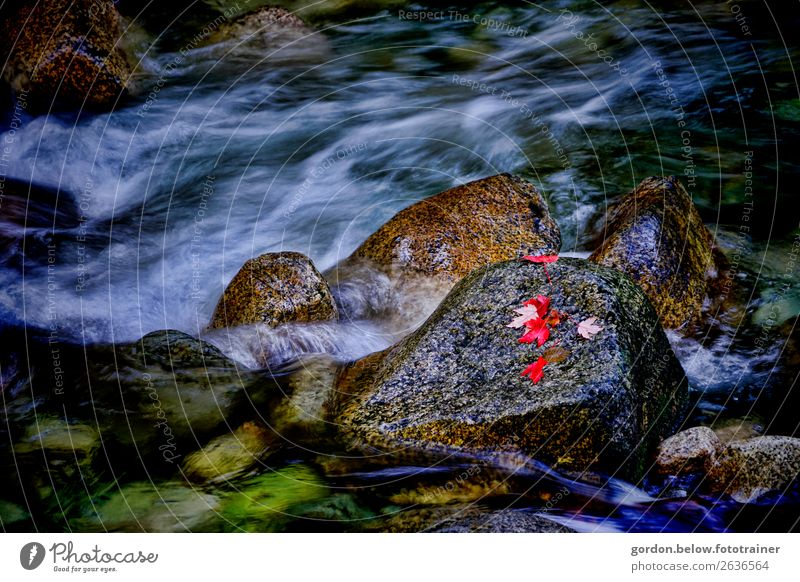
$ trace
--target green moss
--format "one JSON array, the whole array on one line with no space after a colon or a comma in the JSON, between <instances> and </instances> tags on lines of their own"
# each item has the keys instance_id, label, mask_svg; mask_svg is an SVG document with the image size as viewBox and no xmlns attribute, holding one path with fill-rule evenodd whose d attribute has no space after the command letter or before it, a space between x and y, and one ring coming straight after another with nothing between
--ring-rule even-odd
<instances>
[{"instance_id":1,"label":"green moss","mask_svg":"<svg viewBox=\"0 0 800 582\"><path fill-rule=\"evenodd\" d=\"M297 464L272 472L268 472L237 485L237 492L226 494L220 511L222 516L228 523L227 528L236 531L240 530L253 532L280 531L289 522L298 516L298 506L323 499L329 495L328 489L311 469L304 465Z\"/></svg>"}]
</instances>

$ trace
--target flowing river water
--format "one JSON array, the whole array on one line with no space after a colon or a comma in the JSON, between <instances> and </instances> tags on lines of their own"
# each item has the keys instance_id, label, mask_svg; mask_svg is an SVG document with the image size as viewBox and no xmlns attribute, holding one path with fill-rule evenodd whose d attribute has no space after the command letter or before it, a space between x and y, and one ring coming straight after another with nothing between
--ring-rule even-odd
<instances>
[{"instance_id":1,"label":"flowing river water","mask_svg":"<svg viewBox=\"0 0 800 582\"><path fill-rule=\"evenodd\" d=\"M540 187L563 234L562 252L585 256L599 239L606 208L648 175L679 175L749 293L743 311L753 314L751 329L724 327L712 338L671 340L690 378L698 417L762 422L770 413L753 407L760 388L777 373L778 344L754 354L752 340L767 326L791 325L800 310L800 295L789 263L798 222L794 191L800 166L794 152L800 145L800 104L793 62L800 53L776 32L774 20L799 19L756 3L702 2L675 9L672 3L616 3L577 2L439 5L357 11L344 17L316 13L312 36L241 43L239 37L208 44L192 39L220 13L209 8L188 18L175 8L141 19L139 93L110 113L33 115L20 106L7 112L2 128L5 175L56 189L72 213L2 224L4 239L0 252L0 318L7 324L51 332L64 344L131 342L154 330L175 329L206 338L247 367L280 366L304 354L327 353L344 362L387 347L425 318L440 297L431 289L407 300L402 320L368 319L269 332L270 353L263 355L264 337L253 332L209 333L205 329L223 289L245 260L267 251L290 250L307 254L322 272L331 269L395 213L418 200L467 181L502 172L519 174ZM569 481L535 465L514 473L509 493L491 498L492 506L541 507L564 487L572 493L549 510L577 529L633 531L751 529L765 523L788 527L766 506L745 507L703 500L655 500L651 492L618 482L599 489ZM362 469L322 478L326 485L379 512L371 496L378 485L424 480L447 482L470 465ZM382 282L365 280L363 285L340 290L342 302L372 302ZM422 10L439 11L430 17L408 16Z\"/></svg>"}]
</instances>

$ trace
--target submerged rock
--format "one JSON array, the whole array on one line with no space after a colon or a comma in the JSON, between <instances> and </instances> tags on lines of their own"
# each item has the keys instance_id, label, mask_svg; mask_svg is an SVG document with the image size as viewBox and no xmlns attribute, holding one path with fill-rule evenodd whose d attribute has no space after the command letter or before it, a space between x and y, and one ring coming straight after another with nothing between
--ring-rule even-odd
<instances>
[{"instance_id":1,"label":"submerged rock","mask_svg":"<svg viewBox=\"0 0 800 582\"><path fill-rule=\"evenodd\" d=\"M541 266L517 261L496 264L474 272L459 283L422 327L392 349L371 355L346 369L339 379L333 417L354 447L381 447L388 453L441 448L519 450L535 458L569 470L613 472L634 479L642 474L645 460L660 439L670 435L680 420L687 393L683 372L670 347L649 301L638 287L618 271L578 259L562 259L548 267L551 283ZM520 332L506 326L522 303L539 294L551 297L553 308L566 313L547 346L539 349L518 343ZM536 384L520 373L556 342L561 356L546 366L543 380ZM576 323L594 315L604 329L590 341L578 336Z\"/></svg>"},{"instance_id":2,"label":"submerged rock","mask_svg":"<svg viewBox=\"0 0 800 582\"><path fill-rule=\"evenodd\" d=\"M330 493L327 487L311 469L304 465L294 464L276 471L270 471L239 484L235 492L226 495L220 511L222 516L233 531L265 532L282 530L287 522L294 520L302 514L301 508L327 497Z\"/></svg>"},{"instance_id":3,"label":"submerged rock","mask_svg":"<svg viewBox=\"0 0 800 582\"><path fill-rule=\"evenodd\" d=\"M493 510L473 505L451 505L442 507L406 509L372 523L368 528L379 531L398 533L420 532L437 533L569 533L574 531L540 514L507 509L503 510Z\"/></svg>"},{"instance_id":4,"label":"submerged rock","mask_svg":"<svg viewBox=\"0 0 800 582\"><path fill-rule=\"evenodd\" d=\"M276 450L279 444L278 439L273 432L254 422L247 422L231 433L217 437L201 449L187 456L182 467L183 473L191 480L205 482L227 481L258 465L270 452Z\"/></svg>"},{"instance_id":5,"label":"submerged rock","mask_svg":"<svg viewBox=\"0 0 800 582\"><path fill-rule=\"evenodd\" d=\"M303 439L318 438L329 432L328 411L340 365L335 359L329 356L317 356L309 358L304 358L297 363L297 369L287 377L287 395L269 413L271 426L282 436L292 438L298 437Z\"/></svg>"},{"instance_id":6,"label":"submerged rock","mask_svg":"<svg viewBox=\"0 0 800 582\"><path fill-rule=\"evenodd\" d=\"M259 373L241 369L211 344L178 331L168 330L150 333L134 344L118 346L110 353L100 350L92 354L90 367L93 395L92 405L102 425L103 437L127 447L135 446L139 456L160 455L167 465L176 467L187 453L195 449L207 439L229 430L230 425L243 416L252 418L254 406L266 405L269 401L280 398L280 391L272 378Z\"/></svg>"},{"instance_id":7,"label":"submerged rock","mask_svg":"<svg viewBox=\"0 0 800 582\"><path fill-rule=\"evenodd\" d=\"M44 509L52 519L58 520L67 500L85 493L85 487L90 487L97 483L99 468L95 462L100 453L102 443L98 431L87 424L69 423L60 418L45 415L37 417L15 440L12 458L0 454L0 470L5 475L9 475L9 490L20 486L27 503Z\"/></svg>"},{"instance_id":8,"label":"submerged rock","mask_svg":"<svg viewBox=\"0 0 800 582\"><path fill-rule=\"evenodd\" d=\"M0 527L4 532L8 532L10 529L18 524L26 522L31 518L27 511L20 506L0 498Z\"/></svg>"},{"instance_id":9,"label":"submerged rock","mask_svg":"<svg viewBox=\"0 0 800 582\"><path fill-rule=\"evenodd\" d=\"M3 77L19 95L23 95L33 104L48 108L52 102L62 105L106 109L112 107L119 96L124 93L131 73L127 60L119 44L122 33L119 14L112 0L50 0L46 2L23 2L13 9L8 9L3 13L4 29L0 50L7 60L3 69Z\"/></svg>"},{"instance_id":10,"label":"submerged rock","mask_svg":"<svg viewBox=\"0 0 800 582\"><path fill-rule=\"evenodd\" d=\"M742 441L733 441L721 452L714 459L708 467L708 483L713 491L731 496L736 502L747 503L756 501L762 496L772 493L782 493L800 478L800 439L777 436L764 436Z\"/></svg>"},{"instance_id":11,"label":"submerged rock","mask_svg":"<svg viewBox=\"0 0 800 582\"><path fill-rule=\"evenodd\" d=\"M305 322L338 319L337 309L327 283L305 255L295 252L268 253L247 261L226 288L214 312L210 328L230 327L243 324L264 323L273 327L289 322Z\"/></svg>"},{"instance_id":12,"label":"submerged rock","mask_svg":"<svg viewBox=\"0 0 800 582\"><path fill-rule=\"evenodd\" d=\"M723 446L716 434L707 427L694 427L678 433L664 440L660 445L655 463L658 470L661 474L676 475L703 472L707 464Z\"/></svg>"},{"instance_id":13,"label":"submerged rock","mask_svg":"<svg viewBox=\"0 0 800 582\"><path fill-rule=\"evenodd\" d=\"M175 483L134 482L122 486L116 485L109 486L110 493L94 494L92 501L84 511L86 516L71 519L71 529L83 532L128 532L169 533L217 531L219 500L216 496Z\"/></svg>"},{"instance_id":14,"label":"submerged rock","mask_svg":"<svg viewBox=\"0 0 800 582\"><path fill-rule=\"evenodd\" d=\"M704 225L689 195L679 181L673 177L664 178L652 177L644 180L613 210L607 221L604 242L591 256L589 260L620 270L632 278L645 292L655 307L662 325L667 328L677 328L698 318L708 289L708 281L716 269L712 235Z\"/></svg>"},{"instance_id":15,"label":"submerged rock","mask_svg":"<svg viewBox=\"0 0 800 582\"><path fill-rule=\"evenodd\" d=\"M533 185L518 177L507 174L501 174L464 184L420 201L401 211L372 235L358 248L350 259L367 259L390 270L394 274L435 276L454 283L475 269L492 263L515 258L525 254L557 254L561 244L559 227L550 216L546 202Z\"/></svg>"}]
</instances>

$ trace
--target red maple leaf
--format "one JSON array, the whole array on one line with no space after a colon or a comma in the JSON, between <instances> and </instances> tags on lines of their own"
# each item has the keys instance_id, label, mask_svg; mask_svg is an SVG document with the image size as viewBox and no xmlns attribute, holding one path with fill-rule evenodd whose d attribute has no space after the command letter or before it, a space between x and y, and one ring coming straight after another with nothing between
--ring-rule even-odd
<instances>
[{"instance_id":1,"label":"red maple leaf","mask_svg":"<svg viewBox=\"0 0 800 582\"><path fill-rule=\"evenodd\" d=\"M537 297L524 302L523 306L532 306L536 307L537 312L540 318L544 318L549 308L550 304L550 298L542 295L538 295Z\"/></svg>"},{"instance_id":2,"label":"red maple leaf","mask_svg":"<svg viewBox=\"0 0 800 582\"><path fill-rule=\"evenodd\" d=\"M537 256L527 255L522 257L522 259L535 263L542 263L544 270L549 282L551 282L550 276L546 266L547 263L554 263L559 259L558 255L547 255Z\"/></svg>"},{"instance_id":3,"label":"red maple leaf","mask_svg":"<svg viewBox=\"0 0 800 582\"><path fill-rule=\"evenodd\" d=\"M531 343L535 341L540 348L547 340L549 338L550 332L542 318L528 321L525 325L528 331L519 339L519 343Z\"/></svg>"},{"instance_id":4,"label":"red maple leaf","mask_svg":"<svg viewBox=\"0 0 800 582\"><path fill-rule=\"evenodd\" d=\"M531 379L534 384L538 383L543 377L543 370L544 366L548 363L543 357L539 357L537 361L531 364L522 372L521 376L527 376Z\"/></svg>"},{"instance_id":5,"label":"red maple leaf","mask_svg":"<svg viewBox=\"0 0 800 582\"><path fill-rule=\"evenodd\" d=\"M558 255L548 255L536 256L528 255L521 258L534 263L551 263L555 262L559 259Z\"/></svg>"}]
</instances>

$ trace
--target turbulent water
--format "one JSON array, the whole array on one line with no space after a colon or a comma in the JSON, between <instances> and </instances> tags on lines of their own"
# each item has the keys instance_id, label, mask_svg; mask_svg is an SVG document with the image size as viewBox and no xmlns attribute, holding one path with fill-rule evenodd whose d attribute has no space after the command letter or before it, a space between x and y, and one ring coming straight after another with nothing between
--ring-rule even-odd
<instances>
[{"instance_id":1,"label":"turbulent water","mask_svg":"<svg viewBox=\"0 0 800 582\"><path fill-rule=\"evenodd\" d=\"M779 324L798 314L798 292L785 266L797 220L789 199L800 168L788 153L800 145L800 112L793 62L799 51L786 47L773 22L793 17L742 3L754 35L748 36L728 3L700 3L694 8L619 2L603 7L587 2L501 5L483 2L466 8L434 7L441 15L421 21L401 18L396 10L370 11L346 17L317 16L313 35L241 43L242 38L195 44L189 24L138 31L138 94L111 114L31 114L19 107L5 119L3 168L7 176L59 189L63 208L75 207L70 220L3 227L15 238L0 250L0 319L54 332L61 341L124 342L165 327L202 335L224 286L247 259L268 251L291 250L308 254L321 271L331 269L399 209L449 187L499 172L519 173L541 188L563 232L563 252L590 252L597 239L606 207L651 174L679 174L751 294L745 310L769 310L779 300ZM259 346L272 345L268 360L283 362L300 353L328 352L345 361L387 347L436 306L429 293L411 299L403 323L386 319L271 331L268 343L257 329L208 338L246 365L259 366ZM701 398L703 415L723 411L738 388L758 382L771 370L756 367L732 330L705 342L672 340ZM338 300L357 304L374 297L382 282L367 281ZM774 299L786 280L791 288Z\"/></svg>"}]
</instances>

